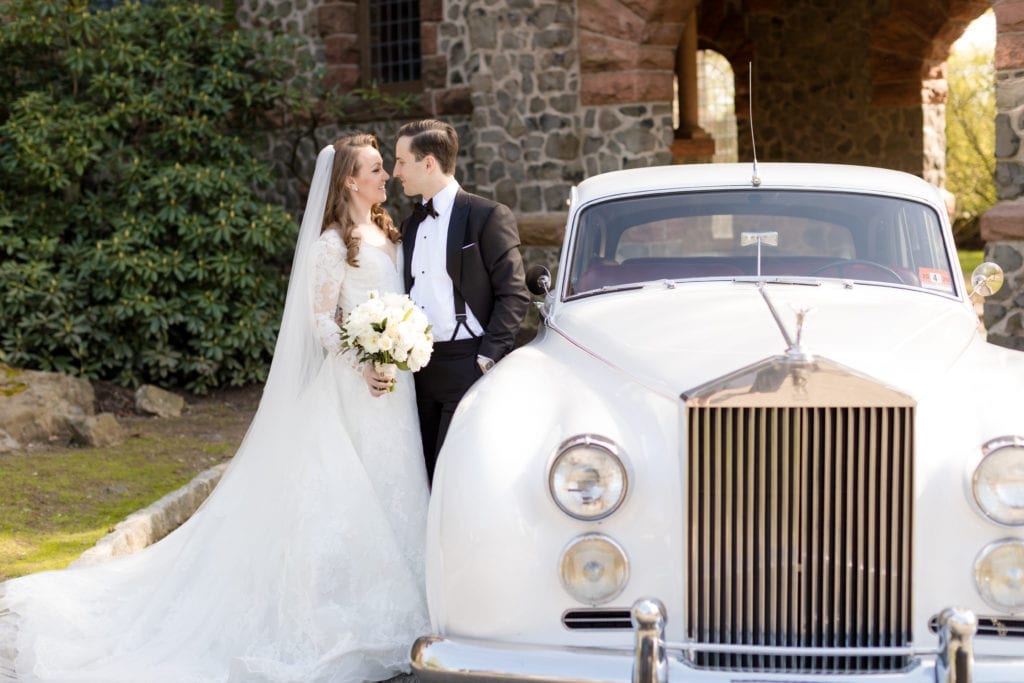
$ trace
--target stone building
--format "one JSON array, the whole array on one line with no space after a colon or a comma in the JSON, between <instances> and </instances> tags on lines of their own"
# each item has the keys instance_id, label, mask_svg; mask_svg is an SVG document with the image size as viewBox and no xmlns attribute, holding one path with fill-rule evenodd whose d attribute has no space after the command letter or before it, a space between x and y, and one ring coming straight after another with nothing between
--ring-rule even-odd
<instances>
[{"instance_id":1,"label":"stone building","mask_svg":"<svg viewBox=\"0 0 1024 683\"><path fill-rule=\"evenodd\" d=\"M246 24L267 15L286 20L306 37L310 53L325 69L325 80L346 89L373 83L418 95L415 116L443 117L457 127L463 147L457 176L465 187L509 205L517 214L528 262L555 260L571 186L589 175L622 168L710 161L716 141L698 125L696 107L696 53L710 49L726 57L734 73L739 160L751 158L748 111L753 111L759 160L855 163L889 167L916 174L940 186L944 183L945 64L951 45L971 22L992 6L997 20L997 185L1001 202L982 219L989 252L1007 271L1007 287L984 308L991 340L1024 350L1024 116L1024 0L510 0L241 0L238 19ZM387 142L397 122L365 122Z\"/></svg>"}]
</instances>

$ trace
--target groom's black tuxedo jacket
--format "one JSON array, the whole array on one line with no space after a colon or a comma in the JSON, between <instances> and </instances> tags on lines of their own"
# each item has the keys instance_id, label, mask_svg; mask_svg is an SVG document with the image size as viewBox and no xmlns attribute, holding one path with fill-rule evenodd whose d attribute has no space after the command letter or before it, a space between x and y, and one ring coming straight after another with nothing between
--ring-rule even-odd
<instances>
[{"instance_id":1,"label":"groom's black tuxedo jacket","mask_svg":"<svg viewBox=\"0 0 1024 683\"><path fill-rule=\"evenodd\" d=\"M460 189L456 194L448 227L447 246L447 270L455 289L461 293L471 311L484 328L479 354L497 361L512 349L518 331L529 305L522 260L519 250L520 239L514 215L508 207ZM419 224L410 217L401 224L405 262L404 272L406 291L411 291L413 280L411 270L412 256Z\"/></svg>"}]
</instances>

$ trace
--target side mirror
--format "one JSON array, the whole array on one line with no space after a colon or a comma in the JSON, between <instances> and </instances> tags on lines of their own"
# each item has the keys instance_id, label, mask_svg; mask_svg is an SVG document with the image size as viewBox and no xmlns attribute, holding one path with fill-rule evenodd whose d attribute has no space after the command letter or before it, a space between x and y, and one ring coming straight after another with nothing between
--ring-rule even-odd
<instances>
[{"instance_id":1,"label":"side mirror","mask_svg":"<svg viewBox=\"0 0 1024 683\"><path fill-rule=\"evenodd\" d=\"M531 293L537 296L545 296L550 292L551 286L551 275L548 269L542 265L535 265L530 267L526 273L526 283L528 288Z\"/></svg>"},{"instance_id":2,"label":"side mirror","mask_svg":"<svg viewBox=\"0 0 1024 683\"><path fill-rule=\"evenodd\" d=\"M1004 273L1000 266L991 262L984 262L976 267L971 275L972 295L983 297L988 297L1000 290L1004 282Z\"/></svg>"}]
</instances>

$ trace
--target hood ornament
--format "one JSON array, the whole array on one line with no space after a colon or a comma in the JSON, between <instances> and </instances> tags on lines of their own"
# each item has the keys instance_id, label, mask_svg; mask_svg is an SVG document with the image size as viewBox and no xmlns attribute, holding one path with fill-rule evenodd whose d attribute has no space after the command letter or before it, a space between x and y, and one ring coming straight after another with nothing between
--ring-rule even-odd
<instances>
[{"instance_id":1,"label":"hood ornament","mask_svg":"<svg viewBox=\"0 0 1024 683\"><path fill-rule=\"evenodd\" d=\"M803 349L802 338L807 317L813 312L813 307L802 307L792 306L796 316L796 331L795 338L790 336L775 306L769 297L764 282L760 280L757 284L759 292L767 305L787 345L785 356L787 360L797 362L809 362L813 360L813 355Z\"/></svg>"},{"instance_id":2,"label":"hood ornament","mask_svg":"<svg viewBox=\"0 0 1024 683\"><path fill-rule=\"evenodd\" d=\"M809 307L793 307L796 317L796 333L795 340L789 334L776 308L766 292L765 280L759 279L756 284L787 344L785 356L787 360L799 362L810 362L814 358L802 348L802 337L806 319L813 309ZM740 246L756 245L756 277L762 278L762 245L777 247L779 243L779 231L743 231L740 236Z\"/></svg>"},{"instance_id":3,"label":"hood ornament","mask_svg":"<svg viewBox=\"0 0 1024 683\"><path fill-rule=\"evenodd\" d=\"M801 354L809 356L809 354L804 354L802 343L802 336L806 319L815 309L809 306L802 306L790 305L796 316L796 328L795 343L791 349ZM787 348L787 350L787 354L792 350Z\"/></svg>"}]
</instances>

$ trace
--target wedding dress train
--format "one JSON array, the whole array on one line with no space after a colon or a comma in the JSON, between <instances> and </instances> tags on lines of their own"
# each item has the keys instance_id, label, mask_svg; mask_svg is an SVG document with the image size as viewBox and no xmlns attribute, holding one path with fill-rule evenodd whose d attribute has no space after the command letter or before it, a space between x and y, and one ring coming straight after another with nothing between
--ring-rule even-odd
<instances>
[{"instance_id":1,"label":"wedding dress train","mask_svg":"<svg viewBox=\"0 0 1024 683\"><path fill-rule=\"evenodd\" d=\"M347 355L337 353L337 327L332 323L335 303L345 310L367 298L367 290L402 291L401 265L382 250L364 244L356 268L344 266L344 245L333 230L319 237L315 216L306 212L275 357L261 403L240 448L212 495L187 522L164 539L136 554L91 566L25 576L0 585L0 680L114 681L380 681L408 669L408 653L414 638L428 630L423 580L424 530L428 495L411 376L401 372L395 392L374 399ZM323 150L310 196L311 206L325 190L322 165L331 168Z\"/></svg>"}]
</instances>

